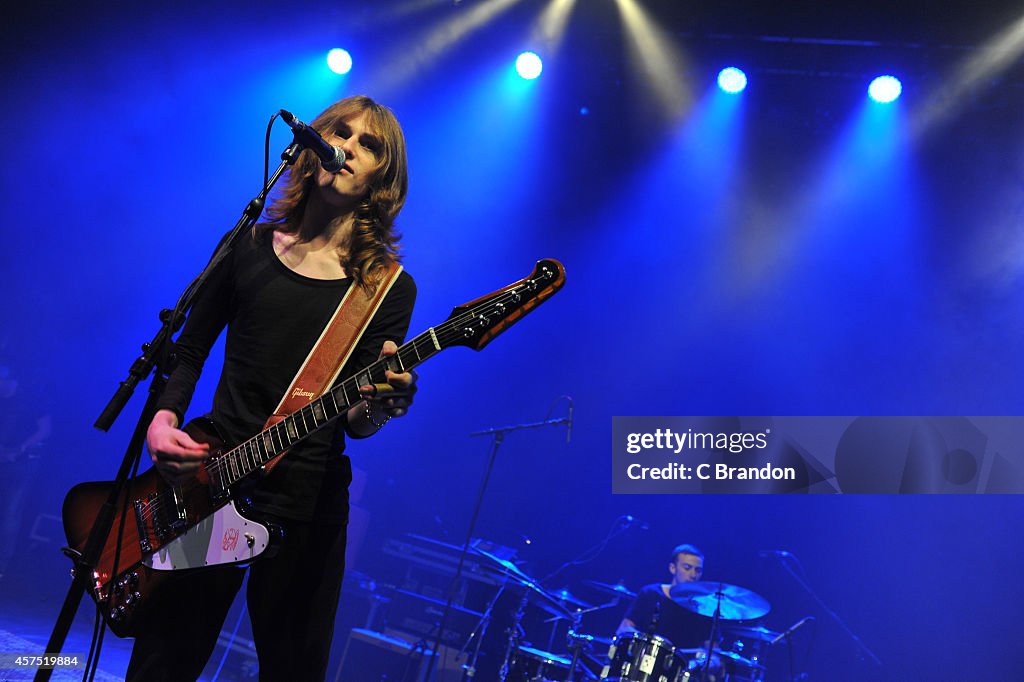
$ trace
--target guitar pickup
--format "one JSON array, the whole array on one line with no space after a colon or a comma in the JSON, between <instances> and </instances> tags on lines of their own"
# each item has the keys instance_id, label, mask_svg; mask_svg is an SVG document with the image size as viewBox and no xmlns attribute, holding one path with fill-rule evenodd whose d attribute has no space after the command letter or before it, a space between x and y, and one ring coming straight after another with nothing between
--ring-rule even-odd
<instances>
[{"instance_id":1,"label":"guitar pickup","mask_svg":"<svg viewBox=\"0 0 1024 682\"><path fill-rule=\"evenodd\" d=\"M162 543L174 538L180 533L176 532L188 527L188 522L185 505L178 486L159 492L155 492L142 499L136 500L134 506L136 521L139 530L140 548L145 553L151 553L154 548L150 538L154 538Z\"/></svg>"}]
</instances>

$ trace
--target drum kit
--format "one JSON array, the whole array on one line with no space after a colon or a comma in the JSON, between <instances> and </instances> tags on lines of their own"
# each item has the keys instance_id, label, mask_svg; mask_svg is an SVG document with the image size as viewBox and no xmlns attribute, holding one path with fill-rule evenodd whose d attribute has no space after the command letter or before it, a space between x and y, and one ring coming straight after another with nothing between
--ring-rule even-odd
<instances>
[{"instance_id":1,"label":"drum kit","mask_svg":"<svg viewBox=\"0 0 1024 682\"><path fill-rule=\"evenodd\" d=\"M682 583L670 588L669 598L684 609L709 618L708 647L682 649L667 639L652 632L625 632L610 639L580 632L581 617L585 614L618 605L622 599L633 599L637 595L624 585L587 581L589 587L613 598L609 603L593 606L570 593L567 589L548 590L511 562L477 548L476 552L485 558L515 586L523 588L519 609L510 628L499 678L502 682L575 682L603 680L609 682L763 682L766 670L760 659L766 644L779 638L779 633L749 623L766 615L771 607L766 600L752 591L738 586L711 581ZM565 652L555 653L536 648L526 641L522 620L529 604L551 616L545 622L569 622ZM711 642L723 643L712 647Z\"/></svg>"}]
</instances>

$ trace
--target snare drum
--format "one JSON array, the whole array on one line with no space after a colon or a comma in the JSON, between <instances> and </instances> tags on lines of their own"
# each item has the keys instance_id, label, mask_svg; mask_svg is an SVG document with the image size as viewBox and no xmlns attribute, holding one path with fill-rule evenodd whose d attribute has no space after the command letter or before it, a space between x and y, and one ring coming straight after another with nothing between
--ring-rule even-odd
<instances>
[{"instance_id":1,"label":"snare drum","mask_svg":"<svg viewBox=\"0 0 1024 682\"><path fill-rule=\"evenodd\" d=\"M685 669L685 661L676 655L674 648L667 640L658 636L634 632L616 636L608 654L611 663L602 670L600 679L612 682L687 682L690 676Z\"/></svg>"},{"instance_id":2,"label":"snare drum","mask_svg":"<svg viewBox=\"0 0 1024 682\"><path fill-rule=\"evenodd\" d=\"M568 678L568 674L571 663L569 659L541 650L521 645L514 653L510 661L507 682L565 682Z\"/></svg>"}]
</instances>

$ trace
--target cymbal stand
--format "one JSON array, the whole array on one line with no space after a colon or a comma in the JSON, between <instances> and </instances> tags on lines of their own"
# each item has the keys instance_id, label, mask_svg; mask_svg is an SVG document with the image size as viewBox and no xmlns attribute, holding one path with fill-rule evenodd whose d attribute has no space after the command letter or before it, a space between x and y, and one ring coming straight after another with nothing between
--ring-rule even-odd
<instances>
[{"instance_id":1,"label":"cymbal stand","mask_svg":"<svg viewBox=\"0 0 1024 682\"><path fill-rule=\"evenodd\" d=\"M721 616L721 602L724 595L720 582L718 590L715 594L716 598L716 609L712 619L712 625L705 658L701 671L700 678L702 682L706 682L711 663L716 641L718 628Z\"/></svg>"},{"instance_id":2,"label":"cymbal stand","mask_svg":"<svg viewBox=\"0 0 1024 682\"><path fill-rule=\"evenodd\" d=\"M471 680L475 677L477 671L476 667L482 644L491 620L494 607L507 586L508 575L488 605L474 629L470 634L459 653L458 657L464 656L471 644L476 639L471 660L464 667L464 677Z\"/></svg>"},{"instance_id":3,"label":"cymbal stand","mask_svg":"<svg viewBox=\"0 0 1024 682\"><path fill-rule=\"evenodd\" d=\"M573 653L571 662L566 679L569 682L575 681L575 675L581 654L587 649L588 654L592 644L592 637L588 635L578 634L578 630L581 624L583 610L577 610L573 615L571 624L567 634L568 649Z\"/></svg>"},{"instance_id":4,"label":"cymbal stand","mask_svg":"<svg viewBox=\"0 0 1024 682\"><path fill-rule=\"evenodd\" d=\"M520 600L518 608L513 621L508 630L508 638L505 652L505 656L499 674L499 682L505 682L509 672L510 661L513 653L518 651L522 633L521 622L525 614L526 607L528 603L529 592L524 590L522 599Z\"/></svg>"}]
</instances>

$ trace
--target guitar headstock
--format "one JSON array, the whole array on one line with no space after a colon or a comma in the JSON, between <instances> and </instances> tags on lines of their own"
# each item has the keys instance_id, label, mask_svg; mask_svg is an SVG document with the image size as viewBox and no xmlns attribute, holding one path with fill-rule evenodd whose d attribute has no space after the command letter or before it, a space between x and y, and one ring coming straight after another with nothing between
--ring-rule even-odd
<instances>
[{"instance_id":1,"label":"guitar headstock","mask_svg":"<svg viewBox=\"0 0 1024 682\"><path fill-rule=\"evenodd\" d=\"M466 346L479 351L497 336L564 287L565 271L561 263L551 258L538 261L531 275L494 292L456 307L444 324L443 344Z\"/></svg>"}]
</instances>

